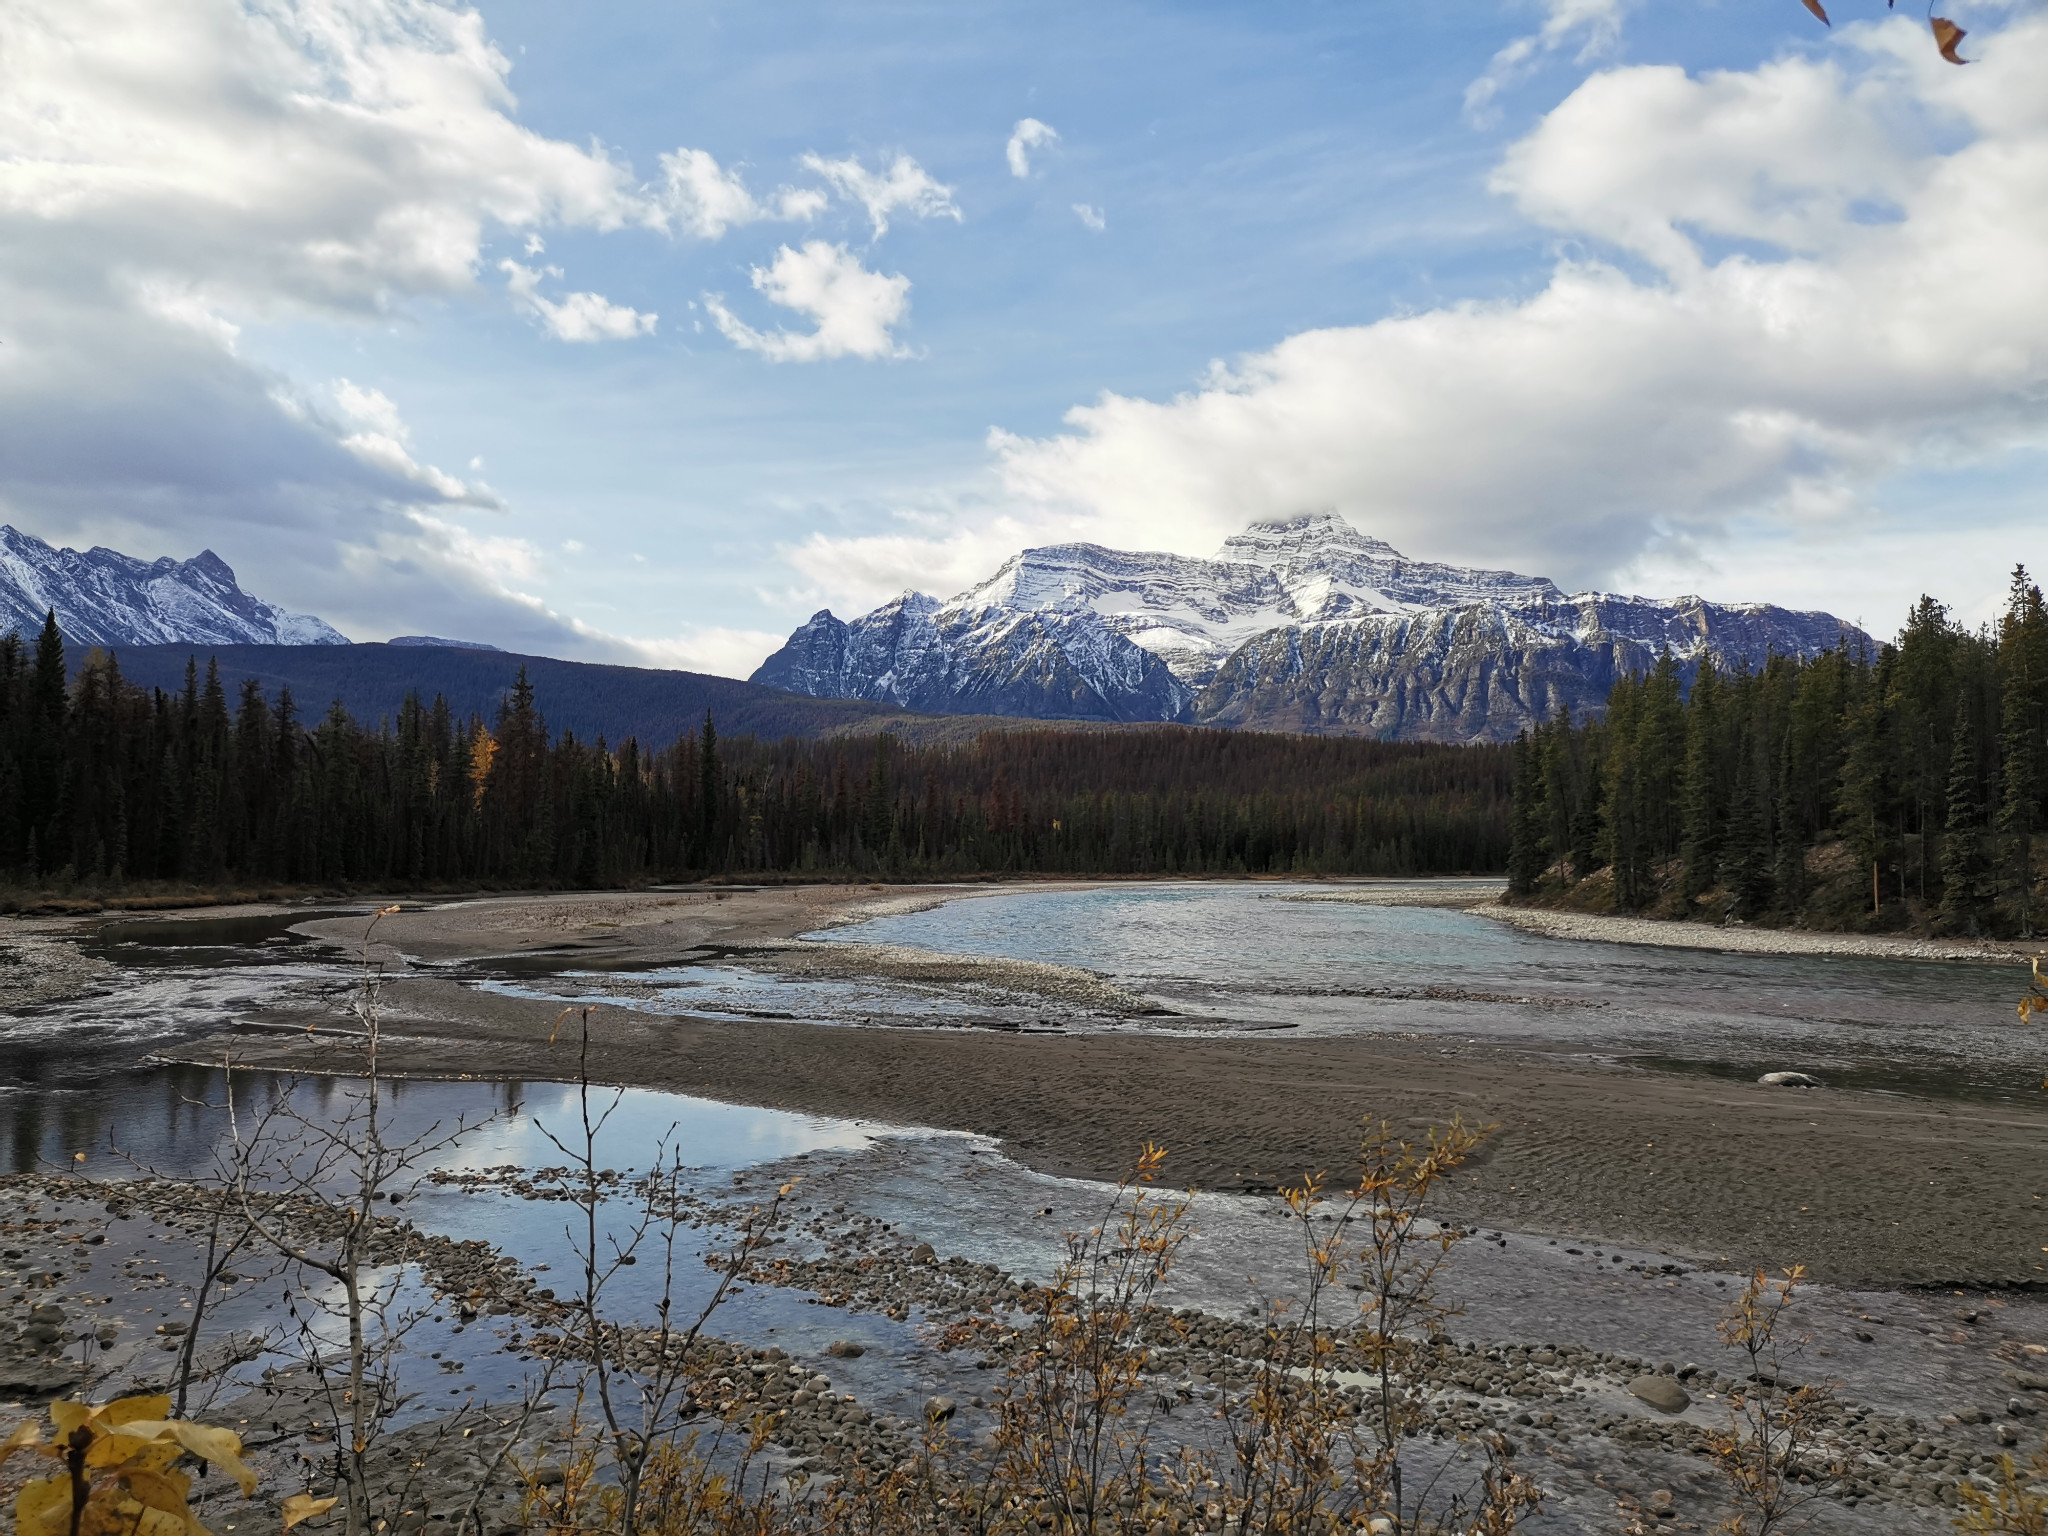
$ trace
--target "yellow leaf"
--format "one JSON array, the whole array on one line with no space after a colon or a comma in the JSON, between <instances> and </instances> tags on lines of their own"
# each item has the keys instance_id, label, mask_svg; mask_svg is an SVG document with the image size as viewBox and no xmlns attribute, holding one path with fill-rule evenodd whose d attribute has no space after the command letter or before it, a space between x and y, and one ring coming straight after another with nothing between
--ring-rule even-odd
<instances>
[{"instance_id":1,"label":"yellow leaf","mask_svg":"<svg viewBox=\"0 0 2048 1536\"><path fill-rule=\"evenodd\" d=\"M137 1501L148 1508L174 1513L182 1519L190 1513L187 1506L191 1483L191 1479L181 1472L161 1472L137 1470L125 1473L122 1480Z\"/></svg>"},{"instance_id":2,"label":"yellow leaf","mask_svg":"<svg viewBox=\"0 0 2048 1536\"><path fill-rule=\"evenodd\" d=\"M134 1422L124 1427L123 1434L176 1445L197 1458L220 1467L240 1483L246 1497L252 1494L257 1480L256 1475L241 1459L242 1442L234 1431L182 1421Z\"/></svg>"},{"instance_id":3,"label":"yellow leaf","mask_svg":"<svg viewBox=\"0 0 2048 1536\"><path fill-rule=\"evenodd\" d=\"M315 1498L303 1493L288 1497L282 1504L283 1530L287 1532L300 1523L323 1514L339 1501L336 1497Z\"/></svg>"},{"instance_id":4,"label":"yellow leaf","mask_svg":"<svg viewBox=\"0 0 2048 1536\"><path fill-rule=\"evenodd\" d=\"M256 1474L241 1458L241 1441L235 1431L181 1421L172 1421L169 1427L176 1439L187 1451L224 1471L239 1483L246 1498L253 1494L258 1479Z\"/></svg>"},{"instance_id":5,"label":"yellow leaf","mask_svg":"<svg viewBox=\"0 0 2048 1536\"><path fill-rule=\"evenodd\" d=\"M198 1524L189 1513L177 1514L145 1506L136 1516L132 1528L133 1536L191 1536Z\"/></svg>"},{"instance_id":6,"label":"yellow leaf","mask_svg":"<svg viewBox=\"0 0 2048 1536\"><path fill-rule=\"evenodd\" d=\"M72 1499L71 1483L68 1474L53 1477L34 1480L25 1485L16 1498L15 1509L18 1536L68 1536Z\"/></svg>"},{"instance_id":7,"label":"yellow leaf","mask_svg":"<svg viewBox=\"0 0 2048 1536\"><path fill-rule=\"evenodd\" d=\"M137 1421L162 1421L172 1406L168 1395L149 1395L117 1399L94 1411L97 1422L108 1427L117 1427Z\"/></svg>"},{"instance_id":8,"label":"yellow leaf","mask_svg":"<svg viewBox=\"0 0 2048 1536\"><path fill-rule=\"evenodd\" d=\"M0 1465L4 1463L17 1450L41 1447L41 1428L34 1420L23 1420L5 1442L0 1444Z\"/></svg>"},{"instance_id":9,"label":"yellow leaf","mask_svg":"<svg viewBox=\"0 0 2048 1536\"><path fill-rule=\"evenodd\" d=\"M1961 65L1970 62L1957 54L1956 47L1968 33L1946 17L1930 17L1931 27L1941 56L1951 63Z\"/></svg>"}]
</instances>

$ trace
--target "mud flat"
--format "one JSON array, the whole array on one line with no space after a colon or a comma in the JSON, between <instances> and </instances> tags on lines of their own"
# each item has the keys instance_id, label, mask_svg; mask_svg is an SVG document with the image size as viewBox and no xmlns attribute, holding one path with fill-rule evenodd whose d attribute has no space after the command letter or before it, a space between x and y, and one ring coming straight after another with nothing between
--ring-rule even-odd
<instances>
[{"instance_id":1,"label":"mud flat","mask_svg":"<svg viewBox=\"0 0 2048 1536\"><path fill-rule=\"evenodd\" d=\"M1872 935L1835 934L1741 926L1716 926L1512 906L1490 902L1471 905L1467 911L1532 932L1561 939L1749 953L2022 964L2048 954L2048 944L1989 940L1956 941Z\"/></svg>"}]
</instances>

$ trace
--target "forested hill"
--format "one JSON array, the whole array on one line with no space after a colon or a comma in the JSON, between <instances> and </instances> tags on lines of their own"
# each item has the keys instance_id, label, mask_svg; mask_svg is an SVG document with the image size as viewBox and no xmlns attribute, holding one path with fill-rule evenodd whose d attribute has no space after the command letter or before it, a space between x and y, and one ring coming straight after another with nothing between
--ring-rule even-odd
<instances>
[{"instance_id":1,"label":"forested hill","mask_svg":"<svg viewBox=\"0 0 2048 1536\"><path fill-rule=\"evenodd\" d=\"M68 682L62 639L51 625L34 647L0 639L0 873L18 888L114 890L141 880L218 888L267 884L593 886L712 874L922 877L1006 873L1404 873L1500 870L1507 855L1511 750L1158 727L1100 730L1048 727L904 744L892 733L809 738L726 737L697 718L695 733L603 743L550 725L542 695L515 669L510 695L487 715L412 696L377 724L264 687L260 677L233 683L222 664L182 671L175 689L137 686L119 656L96 651Z\"/></svg>"},{"instance_id":2,"label":"forested hill","mask_svg":"<svg viewBox=\"0 0 2048 1536\"><path fill-rule=\"evenodd\" d=\"M1528 901L1683 918L2032 936L2048 926L2041 867L2048 826L2048 616L2040 589L2019 569L1996 629L1963 630L1934 599L1924 597L1893 644L1839 649L1803 662L1776 656L1758 670L1703 671L1687 693L1669 656L1655 670L1617 683L1601 723L1552 720L1518 742L1510 893Z\"/></svg>"},{"instance_id":3,"label":"forested hill","mask_svg":"<svg viewBox=\"0 0 2048 1536\"><path fill-rule=\"evenodd\" d=\"M493 719L522 669L549 707L550 723L585 740L669 742L697 727L708 708L731 734L815 736L848 729L870 730L907 712L873 702L813 699L733 679L689 672L587 663L466 648L370 644L342 646L257 645L205 647L182 644L119 647L115 652L122 675L138 685L177 692L191 661L203 672L214 661L230 694L246 679L255 679L272 700L287 688L302 709L321 713L337 699L354 718L371 726L397 717L408 695L444 698L456 717ZM68 647L74 673L89 652L82 646Z\"/></svg>"}]
</instances>

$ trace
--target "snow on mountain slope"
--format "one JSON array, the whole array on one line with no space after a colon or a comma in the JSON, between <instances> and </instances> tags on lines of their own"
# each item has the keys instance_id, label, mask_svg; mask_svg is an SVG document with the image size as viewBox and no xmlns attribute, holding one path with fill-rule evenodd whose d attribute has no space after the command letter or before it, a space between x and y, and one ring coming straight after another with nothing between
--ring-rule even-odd
<instances>
[{"instance_id":1,"label":"snow on mountain slope","mask_svg":"<svg viewBox=\"0 0 2048 1536\"><path fill-rule=\"evenodd\" d=\"M87 552L55 547L6 525L0 525L0 634L14 632L33 639L53 609L66 640L77 644L109 646L164 643L333 645L350 643L347 637L316 617L288 613L241 590L231 568L210 550L182 563L166 557L149 563L99 546Z\"/></svg>"},{"instance_id":2,"label":"snow on mountain slope","mask_svg":"<svg viewBox=\"0 0 2048 1536\"><path fill-rule=\"evenodd\" d=\"M1549 712L1599 713L1615 677L1648 668L1668 645L1689 677L1706 655L1722 665L1759 664L1772 652L1807 656L1861 634L1831 616L1770 607L1565 592L1544 578L1410 560L1330 512L1254 523L1207 559L1075 543L1022 551L980 585L946 602L913 592L848 623L821 611L755 673L752 681L819 696L895 702L919 709L1060 718L1187 720L1224 725L1451 740L1505 739Z\"/></svg>"}]
</instances>

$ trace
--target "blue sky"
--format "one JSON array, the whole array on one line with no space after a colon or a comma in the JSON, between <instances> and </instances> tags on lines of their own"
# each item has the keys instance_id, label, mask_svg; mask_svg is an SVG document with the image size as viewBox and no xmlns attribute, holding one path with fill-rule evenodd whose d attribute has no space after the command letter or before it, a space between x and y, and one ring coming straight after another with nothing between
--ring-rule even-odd
<instances>
[{"instance_id":1,"label":"blue sky","mask_svg":"<svg viewBox=\"0 0 2048 1536\"><path fill-rule=\"evenodd\" d=\"M949 596L1024 544L1071 537L1204 554L1248 518L1329 505L1416 555L1541 572L1566 583L1822 606L1888 631L1923 586L1983 618L2015 559L2041 565L2048 368L2048 29L2033 5L1956 6L1979 62L1961 71L1934 58L1923 24L1844 2L1829 33L1792 0L1658 7L1599 0L1403 9L1363 4L446 5L420 0L30 0L1 26L0 300L0 516L49 539L181 556L211 545L259 592L366 637L432 631L547 652L744 671L817 606L855 612L909 584Z\"/></svg>"}]
</instances>

